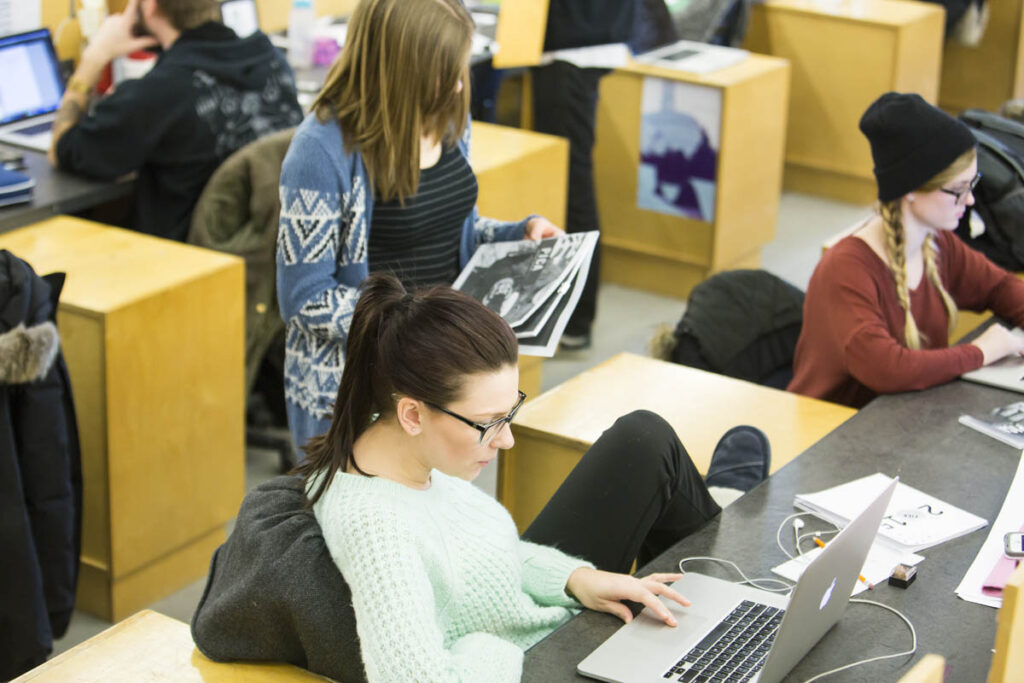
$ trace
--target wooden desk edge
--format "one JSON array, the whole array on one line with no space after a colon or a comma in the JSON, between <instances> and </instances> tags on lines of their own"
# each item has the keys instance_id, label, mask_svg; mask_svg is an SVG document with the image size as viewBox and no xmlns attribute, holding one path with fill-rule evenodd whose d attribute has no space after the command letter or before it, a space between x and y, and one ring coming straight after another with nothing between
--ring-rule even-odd
<instances>
[{"instance_id":1,"label":"wooden desk edge","mask_svg":"<svg viewBox=\"0 0 1024 683\"><path fill-rule=\"evenodd\" d=\"M887 19L876 16L858 16L849 10L850 0L842 0L836 4L840 9L839 11L811 2L793 2L786 0L766 0L759 5L774 12L783 12L818 17L826 17L847 22L851 22L864 25L897 29L906 26L910 20L898 21L894 19ZM902 0L881 0L894 4L906 5L905 9L911 14L915 15L912 20L917 20L939 12L945 13L938 4L933 5L925 3L913 3Z\"/></svg>"},{"instance_id":2,"label":"wooden desk edge","mask_svg":"<svg viewBox=\"0 0 1024 683\"><path fill-rule=\"evenodd\" d=\"M58 668L67 660L73 659L83 652L101 645L111 638L116 636L127 627L136 622L156 618L172 619L150 609L144 609L110 626L99 633L64 651L15 679L11 683L27 682L47 673L49 670Z\"/></svg>"},{"instance_id":3,"label":"wooden desk edge","mask_svg":"<svg viewBox=\"0 0 1024 683\"><path fill-rule=\"evenodd\" d=\"M785 58L748 52L747 58L736 64L705 74L694 73L632 61L621 67L617 68L616 72L655 77L713 87L728 87L779 69L789 70L790 66L789 61Z\"/></svg>"}]
</instances>

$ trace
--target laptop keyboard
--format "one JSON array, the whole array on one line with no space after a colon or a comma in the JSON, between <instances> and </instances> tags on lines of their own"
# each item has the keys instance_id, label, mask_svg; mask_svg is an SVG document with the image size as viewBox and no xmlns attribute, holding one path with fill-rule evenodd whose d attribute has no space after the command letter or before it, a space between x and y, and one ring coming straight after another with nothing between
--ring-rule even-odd
<instances>
[{"instance_id":1,"label":"laptop keyboard","mask_svg":"<svg viewBox=\"0 0 1024 683\"><path fill-rule=\"evenodd\" d=\"M52 130L53 122L48 120L47 122L21 128L17 128L17 133L20 135L30 136L45 133Z\"/></svg>"},{"instance_id":2,"label":"laptop keyboard","mask_svg":"<svg viewBox=\"0 0 1024 683\"><path fill-rule=\"evenodd\" d=\"M740 683L753 677L762 667L783 617L785 610L750 601L743 601L706 636L662 676L666 679L681 681L685 683Z\"/></svg>"}]
</instances>

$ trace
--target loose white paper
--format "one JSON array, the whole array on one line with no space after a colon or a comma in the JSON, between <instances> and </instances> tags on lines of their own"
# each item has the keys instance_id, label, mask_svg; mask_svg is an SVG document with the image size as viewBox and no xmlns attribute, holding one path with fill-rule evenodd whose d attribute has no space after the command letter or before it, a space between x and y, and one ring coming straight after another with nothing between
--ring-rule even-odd
<instances>
[{"instance_id":1,"label":"loose white paper","mask_svg":"<svg viewBox=\"0 0 1024 683\"><path fill-rule=\"evenodd\" d=\"M876 542L872 545L860 574L864 576L872 586L877 586L886 581L898 564L914 566L925 559L921 555L904 553L884 544ZM773 572L787 579L796 582L810 563L824 550L816 547L812 550L773 568ZM856 595L869 589L868 585L858 580L854 586L851 595Z\"/></svg>"},{"instance_id":2,"label":"loose white paper","mask_svg":"<svg viewBox=\"0 0 1024 683\"><path fill-rule=\"evenodd\" d=\"M6 35L41 28L41 0L0 0L0 35Z\"/></svg>"},{"instance_id":3,"label":"loose white paper","mask_svg":"<svg viewBox=\"0 0 1024 683\"><path fill-rule=\"evenodd\" d=\"M960 598L972 602L998 608L1002 603L1002 598L982 593L982 585L1004 552L1003 536L1006 532L1019 530L1024 522L1024 453L1023 451L1017 470L999 514L993 523L989 535L979 551L974 561L955 591Z\"/></svg>"},{"instance_id":4,"label":"loose white paper","mask_svg":"<svg viewBox=\"0 0 1024 683\"><path fill-rule=\"evenodd\" d=\"M562 61L570 63L580 68L617 68L625 66L628 62L631 55L628 47L623 43L614 43L601 45L577 48L572 48L546 52L541 55L541 63L546 64L556 61Z\"/></svg>"}]
</instances>

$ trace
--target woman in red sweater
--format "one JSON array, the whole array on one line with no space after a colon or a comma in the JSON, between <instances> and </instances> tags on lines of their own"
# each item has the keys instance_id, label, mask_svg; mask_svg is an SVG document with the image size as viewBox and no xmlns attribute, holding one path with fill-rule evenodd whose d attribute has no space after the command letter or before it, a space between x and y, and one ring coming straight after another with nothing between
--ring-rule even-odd
<instances>
[{"instance_id":1,"label":"woman in red sweater","mask_svg":"<svg viewBox=\"0 0 1024 683\"><path fill-rule=\"evenodd\" d=\"M1024 282L962 243L953 233L966 209L975 202L972 191L979 178L975 142L968 127L912 94L887 93L874 102L861 118L860 128L870 142L878 191L879 211L855 231L828 250L816 267L805 298L803 326L796 350L790 391L856 407L863 406L878 394L923 389L952 380L965 372L1024 350L1024 343L999 324L991 327L972 343L949 347L949 335L955 327L958 307L976 311L990 310L1018 325L1024 324Z\"/></svg>"}]
</instances>

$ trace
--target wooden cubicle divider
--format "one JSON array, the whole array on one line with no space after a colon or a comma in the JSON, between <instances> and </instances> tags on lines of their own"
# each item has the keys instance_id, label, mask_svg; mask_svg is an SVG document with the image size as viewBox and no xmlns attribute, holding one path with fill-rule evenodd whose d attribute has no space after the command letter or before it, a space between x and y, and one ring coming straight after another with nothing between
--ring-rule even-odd
<instances>
[{"instance_id":1,"label":"wooden cubicle divider","mask_svg":"<svg viewBox=\"0 0 1024 683\"><path fill-rule=\"evenodd\" d=\"M1008 99L1024 97L1024 0L989 0L986 4L990 12L990 18L981 42L976 47L968 47L951 40L947 41L944 49L939 97L939 105L954 114L969 108L980 108L995 112Z\"/></svg>"},{"instance_id":2,"label":"wooden cubicle divider","mask_svg":"<svg viewBox=\"0 0 1024 683\"><path fill-rule=\"evenodd\" d=\"M498 44L498 50L493 57L493 63L496 68L531 66L539 63L545 36L549 0L515 0L500 3L495 39Z\"/></svg>"},{"instance_id":3,"label":"wooden cubicle divider","mask_svg":"<svg viewBox=\"0 0 1024 683\"><path fill-rule=\"evenodd\" d=\"M899 683L943 683L945 676L945 659L941 655L933 654L926 654L913 668L899 679Z\"/></svg>"},{"instance_id":4,"label":"wooden cubicle divider","mask_svg":"<svg viewBox=\"0 0 1024 683\"><path fill-rule=\"evenodd\" d=\"M286 30L287 26L291 2L287 0L256 0L256 4L260 22L260 28L265 32L278 32ZM317 16L345 17L352 13L359 0L313 0Z\"/></svg>"},{"instance_id":5,"label":"wooden cubicle divider","mask_svg":"<svg viewBox=\"0 0 1024 683\"><path fill-rule=\"evenodd\" d=\"M1021 563L1007 582L1003 591L1003 603L999 610L994 652L988 679L988 683L1010 683L1021 680L1024 675L1024 563Z\"/></svg>"},{"instance_id":6,"label":"wooden cubicle divider","mask_svg":"<svg viewBox=\"0 0 1024 683\"><path fill-rule=\"evenodd\" d=\"M323 682L328 680L290 664L249 662L217 663L207 658L195 647L187 624L156 612L144 609L15 679L15 683L62 683L68 681L114 683L137 683L143 681L171 681L182 683L272 683L279 681L301 683Z\"/></svg>"},{"instance_id":7,"label":"wooden cubicle divider","mask_svg":"<svg viewBox=\"0 0 1024 683\"><path fill-rule=\"evenodd\" d=\"M741 63L702 75L635 63L617 70L602 79L597 113L594 173L602 236L601 276L604 280L684 299L694 286L712 274L727 269L759 266L761 247L774 239L781 186L786 115L790 70L786 60L752 54ZM721 107L714 216L710 222L639 208L638 201L643 94L646 78L708 88L720 93Z\"/></svg>"},{"instance_id":8,"label":"wooden cubicle divider","mask_svg":"<svg viewBox=\"0 0 1024 683\"><path fill-rule=\"evenodd\" d=\"M66 272L57 319L75 401L83 467L82 543L77 608L115 622L206 574L213 551L226 538L226 523L237 514L244 486L244 262L235 257L70 217L58 217L1 235L0 246L30 263L39 273Z\"/></svg>"},{"instance_id":9,"label":"wooden cubicle divider","mask_svg":"<svg viewBox=\"0 0 1024 683\"><path fill-rule=\"evenodd\" d=\"M870 103L887 91L916 92L933 104L938 100L945 14L939 5L901 0L769 0L753 5L745 47L755 52L787 58L793 66L785 156L786 166L784 182L786 189L858 203L870 204L876 195L869 144L857 124Z\"/></svg>"}]
</instances>

